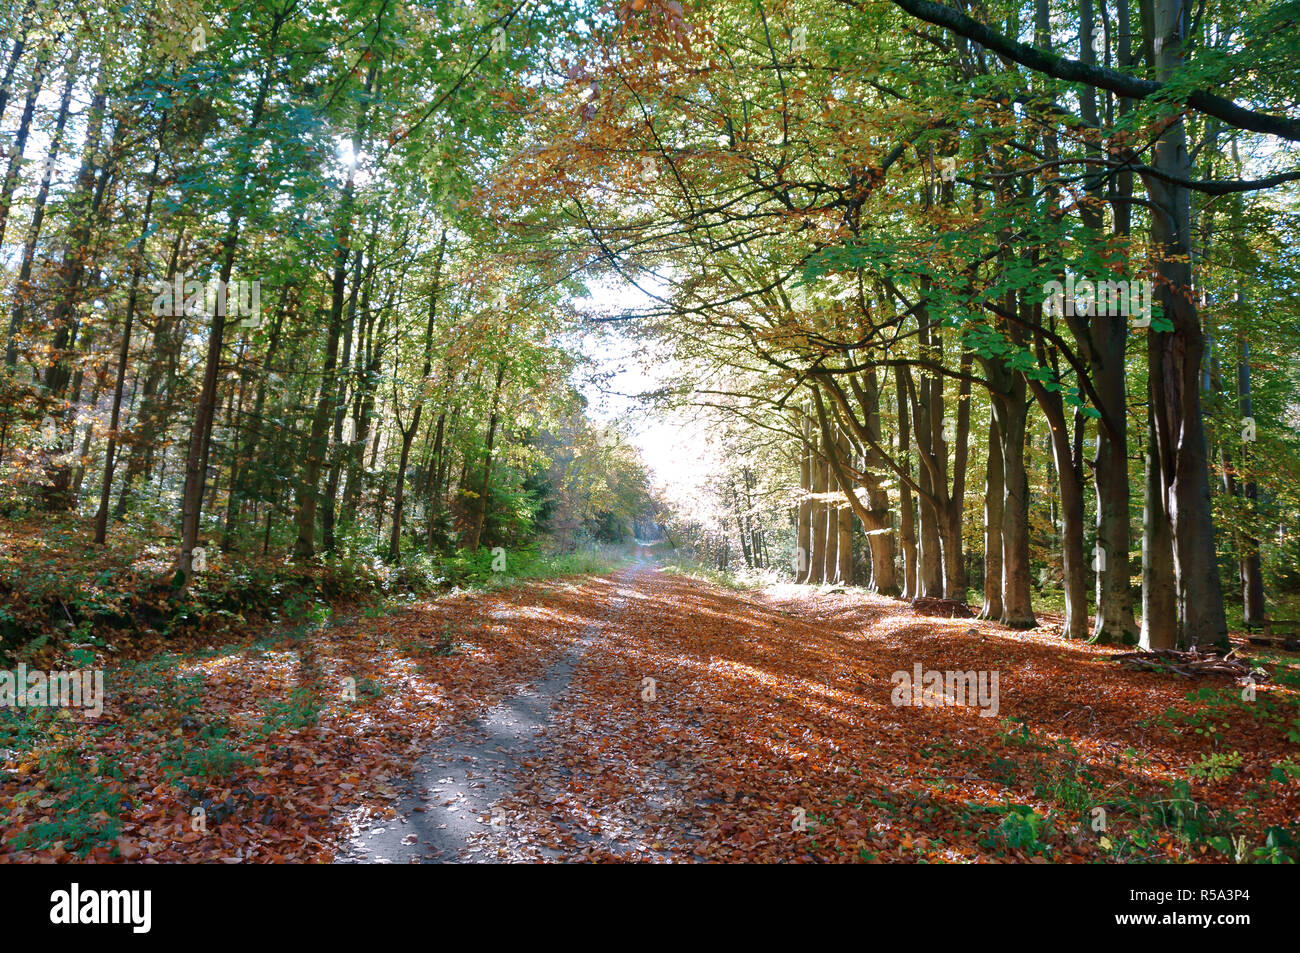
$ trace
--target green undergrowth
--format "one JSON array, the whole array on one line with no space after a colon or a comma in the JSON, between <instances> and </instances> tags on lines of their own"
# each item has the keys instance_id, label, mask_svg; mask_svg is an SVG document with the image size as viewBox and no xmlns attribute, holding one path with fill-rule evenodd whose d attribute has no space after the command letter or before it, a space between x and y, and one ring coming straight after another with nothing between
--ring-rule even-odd
<instances>
[{"instance_id":1,"label":"green undergrowth","mask_svg":"<svg viewBox=\"0 0 1300 953\"><path fill-rule=\"evenodd\" d=\"M743 591L761 589L774 584L791 582L788 572L784 574L774 569L752 569L743 565L726 569L720 569L702 562L678 551L667 551L659 565L662 571L681 577L703 582L734 591Z\"/></svg>"},{"instance_id":2,"label":"green undergrowth","mask_svg":"<svg viewBox=\"0 0 1300 953\"><path fill-rule=\"evenodd\" d=\"M86 664L95 657L109 657L140 640L188 636L210 644L230 635L241 637L263 629L324 622L343 607L378 607L379 611L445 591L501 589L532 579L612 571L631 560L630 547L596 544L566 553L547 553L532 547L430 555L413 549L396 565L344 539L339 552L300 563L262 556L257 548L225 552L209 544L204 567L183 590L172 579L176 544L157 529L115 527L106 547L91 547L87 520L52 519L0 523L0 665L11 666L19 661Z\"/></svg>"},{"instance_id":3,"label":"green undergrowth","mask_svg":"<svg viewBox=\"0 0 1300 953\"><path fill-rule=\"evenodd\" d=\"M1211 753L1193 762L1172 779L1155 770L1149 757L1132 748L1116 752L1102 762L1082 756L1071 739L1035 733L1023 720L1006 718L998 735L1000 745L975 752L986 764L981 779L1004 789L1003 801L989 803L953 798L957 786L942 776L928 787L937 797L924 796L925 810L947 815L946 822L974 837L982 849L1009 860L1021 855L1051 861L1087 859L1116 863L1176 863L1196 859L1241 863L1290 864L1300 858L1300 823L1263 827L1250 823L1256 803L1280 796L1300 773L1295 759L1283 759L1245 791L1241 806L1227 808L1211 803L1205 786L1224 781L1239 769L1242 758L1238 752ZM925 749L927 759L938 766L960 754L941 740ZM914 812L915 803L882 801L877 805L894 812ZM962 751L962 764L970 764L971 751Z\"/></svg>"}]
</instances>

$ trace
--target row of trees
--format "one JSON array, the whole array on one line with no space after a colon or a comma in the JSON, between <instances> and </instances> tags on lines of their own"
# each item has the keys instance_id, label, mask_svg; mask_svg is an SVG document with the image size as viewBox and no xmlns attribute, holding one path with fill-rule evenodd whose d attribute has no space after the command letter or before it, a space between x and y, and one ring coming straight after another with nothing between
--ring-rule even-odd
<instances>
[{"instance_id":1,"label":"row of trees","mask_svg":"<svg viewBox=\"0 0 1300 953\"><path fill-rule=\"evenodd\" d=\"M502 241L475 196L504 156L518 150L517 121L533 94L517 79L578 40L572 18L556 5L423 5L302 0L232 3L169 0L102 9L93 3L23 0L1 14L0 111L7 137L0 200L0 245L11 268L0 285L4 363L0 370L0 497L8 507L95 513L93 540L103 544L123 519L142 513L176 525L178 582L188 584L205 547L291 553L298 561L362 546L398 562L410 547L433 553L519 541L551 517L568 543L585 534L627 536L648 505L645 471L614 435L589 423L574 382L582 357L562 340L576 283L536 250Z\"/></svg>"},{"instance_id":2,"label":"row of trees","mask_svg":"<svg viewBox=\"0 0 1300 953\"><path fill-rule=\"evenodd\" d=\"M637 285L654 306L620 318L672 361L676 399L726 415L747 464L716 475L717 516L697 527L763 567L779 534L803 581L848 581L858 547L877 591L966 600L971 549L979 550L986 616L1032 626L1034 569L1060 572L1067 635L1163 644L1221 642L1226 632L1224 580L1239 591L1244 620L1259 623L1295 554L1297 462L1293 235L1297 172L1286 152L1300 128L1286 112L1298 89L1286 4L1203 4L1193 16L1167 0L939 4L915 0L846 0L431 3L158 1L106 14L89 4L27 0L5 12L0 108L7 136L0 196L4 362L0 377L0 474L8 498L52 510L92 510L100 543L119 517L142 511L177 520L179 581L204 545L282 547L303 561L363 537L396 561L405 548L476 547L528 522L546 491L570 494L548 509L568 527L608 533L647 516L644 472L617 440L584 424L571 380L580 358L564 336L570 298L591 274ZM1044 513L1058 541L1047 568L1033 541ZM790 525L772 517L784 485Z\"/></svg>"},{"instance_id":3,"label":"row of trees","mask_svg":"<svg viewBox=\"0 0 1300 953\"><path fill-rule=\"evenodd\" d=\"M1014 626L1034 626L1032 524L1038 506L1056 526L1067 635L1165 646L1225 641L1224 567L1231 564L1245 621L1263 620L1265 546L1275 567L1295 559L1297 391L1293 300L1296 171L1284 146L1300 137L1300 124L1285 113L1298 90L1284 5L1198 5L1162 1L963 4L863 0L683 5L648 1L627 6L618 29L569 68L571 96L529 115L541 146L512 162L498 208L503 227L553 236L580 265L617 272L656 302L646 313L619 316L674 350L683 402L707 404L740 420L797 487L791 544L804 581L843 580L847 514L854 514L870 555L871 584L880 591L966 600L968 535L982 535L984 614ZM1029 451L1036 431L1050 441L1050 499L1031 499ZM982 507L969 486L983 476Z\"/></svg>"}]
</instances>

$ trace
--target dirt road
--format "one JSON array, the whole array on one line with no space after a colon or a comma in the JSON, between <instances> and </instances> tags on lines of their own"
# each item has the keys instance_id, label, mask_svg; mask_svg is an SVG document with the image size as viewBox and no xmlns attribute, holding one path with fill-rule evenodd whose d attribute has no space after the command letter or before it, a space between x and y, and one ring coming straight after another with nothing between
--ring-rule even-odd
<instances>
[{"instance_id":1,"label":"dirt road","mask_svg":"<svg viewBox=\"0 0 1300 953\"><path fill-rule=\"evenodd\" d=\"M1144 676L1112 672L1101 648L1064 642L1050 632L1012 633L993 624L919 617L896 600L787 586L756 595L728 592L641 565L607 578L592 578L558 596L551 606L578 632L567 651L512 694L434 744L390 817L353 832L346 860L372 862L570 860L896 860L969 861L995 854L1013 859L1034 856L999 839L1008 801L1045 814L1057 806L1042 800L1034 777L1068 755L1027 748L1023 729L1073 738L1080 762L1108 783L1143 782L1113 756L1139 739L1125 685ZM890 675L921 669L998 670L998 708L897 706ZM1067 849L1096 856L1098 837L1088 829L1068 830ZM1146 679L1144 689L1177 702L1179 686ZM1099 665L1120 691L1099 693ZM1148 754L1175 756L1145 738Z\"/></svg>"}]
</instances>

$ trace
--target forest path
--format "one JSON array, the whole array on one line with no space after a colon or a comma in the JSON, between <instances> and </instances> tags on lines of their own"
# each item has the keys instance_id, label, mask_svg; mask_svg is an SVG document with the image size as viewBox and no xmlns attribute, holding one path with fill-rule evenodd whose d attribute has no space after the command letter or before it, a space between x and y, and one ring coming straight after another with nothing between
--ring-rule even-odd
<instances>
[{"instance_id":1,"label":"forest path","mask_svg":"<svg viewBox=\"0 0 1300 953\"><path fill-rule=\"evenodd\" d=\"M455 733L434 740L392 818L355 832L346 862L530 861L881 860L969 861L1020 854L996 838L1002 815L984 806L1036 800L1016 765L1026 757L1002 719L1022 719L1035 730L1068 735L1089 751L1088 766L1114 784L1133 778L1110 757L1125 744L1145 742L1149 753L1162 757L1134 726L1132 697L1140 690L1156 705L1172 702L1181 686L1115 670L1098 647L1065 642L1049 632L1010 632L993 623L919 617L905 603L863 593L781 585L761 592L730 592L642 564L607 577L590 577L553 597L551 608L562 613L573 634L568 650ZM1001 674L999 708L898 706L892 701L892 673L924 669L998 670ZM493 594L479 610L523 609L530 597L524 591ZM1096 837L1081 828L1059 847L1098 860ZM1096 665L1105 665L1117 692L1098 697Z\"/></svg>"},{"instance_id":2,"label":"forest path","mask_svg":"<svg viewBox=\"0 0 1300 953\"><path fill-rule=\"evenodd\" d=\"M643 560L607 579L597 596L585 585L557 605L585 622L569 651L510 696L432 744L394 805L395 816L356 829L340 862L404 863L590 859L674 860L708 856L719 849L708 842L733 834L734 823L710 824L713 813L742 811L770 837L796 844L790 814L752 804L757 778L706 778L705 765L726 763L725 750L743 729L734 689L758 676L760 688L776 648L763 635L807 629L782 607L667 574ZM794 700L780 694L764 698L761 708ZM739 839L747 847L766 839L755 831ZM897 604L884 601L869 614L875 618ZM492 601L528 597L504 592ZM824 665L807 652L803 661Z\"/></svg>"},{"instance_id":3,"label":"forest path","mask_svg":"<svg viewBox=\"0 0 1300 953\"><path fill-rule=\"evenodd\" d=\"M639 559L635 568L618 574L616 587L609 598L610 619L588 622L569 651L536 679L521 686L520 692L492 707L434 746L434 751L418 762L391 819L358 831L337 863L490 862L512 858L498 849L488 853L480 842L485 829L503 831L506 818L496 802L525 786L527 773L543 757L538 743L554 725L554 713L590 645L626 602L626 585L648 570L645 559Z\"/></svg>"}]
</instances>

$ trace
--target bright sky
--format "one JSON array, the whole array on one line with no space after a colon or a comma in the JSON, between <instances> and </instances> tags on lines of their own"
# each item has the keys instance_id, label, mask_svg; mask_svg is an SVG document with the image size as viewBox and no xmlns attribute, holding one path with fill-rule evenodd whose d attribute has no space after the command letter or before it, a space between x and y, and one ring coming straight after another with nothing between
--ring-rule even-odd
<instances>
[{"instance_id":1,"label":"bright sky","mask_svg":"<svg viewBox=\"0 0 1300 953\"><path fill-rule=\"evenodd\" d=\"M663 386L665 374L672 371L672 363L644 350L646 346L621 334L619 321L596 326L581 339L582 351L595 362L596 375L609 374L609 378L582 381L580 388L589 401L589 416L618 426L641 451L646 464L652 469L656 483L672 488L674 495L691 494L714 468L717 453L708 436L708 426L676 415L644 407L636 396ZM626 283L614 280L591 284L591 297L576 303L580 313L594 316L648 309L654 303L645 293Z\"/></svg>"}]
</instances>

